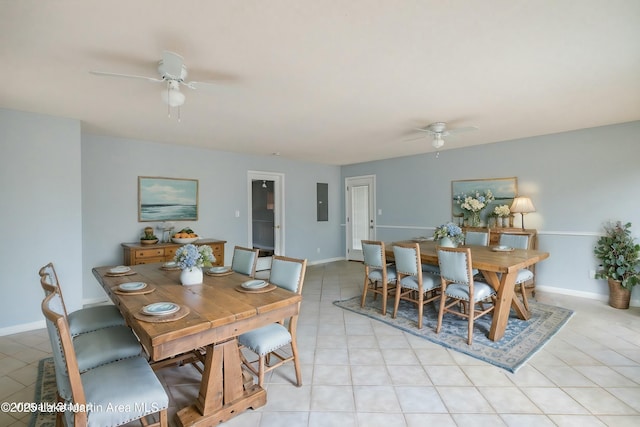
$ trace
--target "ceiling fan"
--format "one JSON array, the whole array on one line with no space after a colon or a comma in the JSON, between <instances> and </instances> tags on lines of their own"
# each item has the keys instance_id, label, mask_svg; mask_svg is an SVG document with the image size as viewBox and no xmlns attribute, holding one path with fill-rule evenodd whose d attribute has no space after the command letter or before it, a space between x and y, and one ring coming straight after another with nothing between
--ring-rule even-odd
<instances>
[{"instance_id":1,"label":"ceiling fan","mask_svg":"<svg viewBox=\"0 0 640 427\"><path fill-rule=\"evenodd\" d=\"M427 133L433 137L432 143L433 147L437 149L441 148L444 144L444 137L453 134L476 130L479 129L475 126L447 129L446 122L436 122L428 125L422 128L417 128L414 130Z\"/></svg>"},{"instance_id":2,"label":"ceiling fan","mask_svg":"<svg viewBox=\"0 0 640 427\"><path fill-rule=\"evenodd\" d=\"M157 70L159 77L152 77L100 71L90 71L91 74L102 76L129 78L146 80L151 82L164 83L167 88L161 91L161 99L167 104L169 117L173 106L178 108L178 120L180 120L180 112L179 107L183 105L185 101L185 96L180 90L180 86L185 86L191 89L195 89L200 85L214 84L214 83L190 81L185 80L187 76L187 67L185 66L183 57L173 52L167 51L163 51L162 58L158 63Z\"/></svg>"}]
</instances>

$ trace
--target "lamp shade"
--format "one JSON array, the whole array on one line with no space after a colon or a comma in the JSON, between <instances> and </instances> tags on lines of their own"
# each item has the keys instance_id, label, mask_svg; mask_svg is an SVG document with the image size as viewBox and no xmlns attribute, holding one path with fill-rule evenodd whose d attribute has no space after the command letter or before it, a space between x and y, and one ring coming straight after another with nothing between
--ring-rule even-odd
<instances>
[{"instance_id":1,"label":"lamp shade","mask_svg":"<svg viewBox=\"0 0 640 427\"><path fill-rule=\"evenodd\" d=\"M510 208L511 213L526 213L535 212L535 208L530 198L528 197L515 197Z\"/></svg>"}]
</instances>

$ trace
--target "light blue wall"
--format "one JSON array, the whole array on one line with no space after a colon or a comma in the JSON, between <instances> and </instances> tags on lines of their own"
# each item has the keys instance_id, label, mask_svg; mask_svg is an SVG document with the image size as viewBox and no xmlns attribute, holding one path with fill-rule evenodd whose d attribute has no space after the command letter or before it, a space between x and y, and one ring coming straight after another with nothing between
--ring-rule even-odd
<instances>
[{"instance_id":1,"label":"light blue wall","mask_svg":"<svg viewBox=\"0 0 640 427\"><path fill-rule=\"evenodd\" d=\"M40 306L43 296L38 277L39 268L49 262L54 262L59 275L65 278L63 289L68 307L81 307L82 294L80 285L82 274L82 217L81 204L80 125L78 121L16 111L0 109L0 223L2 227L3 243L0 247L0 289L2 304L0 312L0 336L4 327L23 325L28 328L45 326Z\"/></svg>"},{"instance_id":2,"label":"light blue wall","mask_svg":"<svg viewBox=\"0 0 640 427\"><path fill-rule=\"evenodd\" d=\"M83 232L84 300L90 301L104 297L90 271L92 266L122 264L121 242L136 242L142 234L143 228L151 223L138 223L138 203L137 194L138 176L156 176L195 179L199 180L199 221L175 223L177 227L189 226L201 236L227 240L225 258L230 263L234 245L248 245L248 171L266 171L284 174L285 190L285 255L309 259L310 263L344 256L340 242L340 167L293 161L273 156L253 156L143 141L83 134L82 147ZM330 191L330 213L328 222L316 222L316 182L328 182ZM234 217L237 209L240 213L239 218Z\"/></svg>"},{"instance_id":3,"label":"light blue wall","mask_svg":"<svg viewBox=\"0 0 640 427\"><path fill-rule=\"evenodd\" d=\"M609 292L605 281L589 279L589 271L597 265L592 250L603 222L612 219L632 221L635 236L640 234L640 199L637 195L640 187L640 121L454 150L443 150L437 158L434 153L351 165L342 168L342 177L376 174L376 195L377 209L383 209L376 219L378 240L390 241L431 234L434 227L451 219L451 180L506 177L517 177L519 193L530 196L538 211L526 216L525 226L539 230L539 247L552 255L537 266L537 286L558 292L602 298ZM632 295L634 305L638 305L640 292L637 288ZM518 214L516 224L520 225Z\"/></svg>"}]
</instances>

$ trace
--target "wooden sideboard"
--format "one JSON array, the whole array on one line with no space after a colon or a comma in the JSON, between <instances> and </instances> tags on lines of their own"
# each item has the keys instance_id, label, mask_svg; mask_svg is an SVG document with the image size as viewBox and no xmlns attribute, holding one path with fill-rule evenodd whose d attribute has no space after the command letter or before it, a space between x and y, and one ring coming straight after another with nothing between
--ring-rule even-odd
<instances>
[{"instance_id":1,"label":"wooden sideboard","mask_svg":"<svg viewBox=\"0 0 640 427\"><path fill-rule=\"evenodd\" d=\"M526 234L530 235L529 249L538 249L537 229L525 229L514 227L497 227L493 228L479 227L461 227L464 233L469 231L488 232L489 234L489 246L499 245L500 237L501 233L518 234ZM534 274L534 278L525 284L526 292L535 298L535 264L527 269L531 270Z\"/></svg>"},{"instance_id":2,"label":"wooden sideboard","mask_svg":"<svg viewBox=\"0 0 640 427\"><path fill-rule=\"evenodd\" d=\"M173 260L176 250L184 244L170 243L158 243L151 245L143 245L139 243L122 243L123 251L123 261L124 265L131 265L146 264L160 262L165 262ZM203 245L207 245L211 247L216 260L212 265L220 266L224 266L224 246L227 241L212 239L200 239L193 243L198 246Z\"/></svg>"}]
</instances>

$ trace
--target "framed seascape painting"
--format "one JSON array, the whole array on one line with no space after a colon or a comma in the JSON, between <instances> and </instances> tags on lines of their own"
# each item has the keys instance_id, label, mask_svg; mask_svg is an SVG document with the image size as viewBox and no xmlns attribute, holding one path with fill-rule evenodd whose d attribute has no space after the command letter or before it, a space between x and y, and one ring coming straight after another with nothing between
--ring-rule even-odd
<instances>
[{"instance_id":1,"label":"framed seascape painting","mask_svg":"<svg viewBox=\"0 0 640 427\"><path fill-rule=\"evenodd\" d=\"M471 197L475 199L486 197L489 193L493 199L488 202L484 208L479 211L479 217L480 225L486 226L490 215L496 206L502 205L506 205L510 206L517 194L517 177L510 177L508 178L497 178L485 179L452 181L452 217L459 220L458 223L462 223L463 219L469 219L470 212L464 210L461 206L466 197Z\"/></svg>"},{"instance_id":2,"label":"framed seascape painting","mask_svg":"<svg viewBox=\"0 0 640 427\"><path fill-rule=\"evenodd\" d=\"M155 177L138 177L138 210L140 222L151 221L185 221L189 220L193 221L198 219L198 180Z\"/></svg>"}]
</instances>

